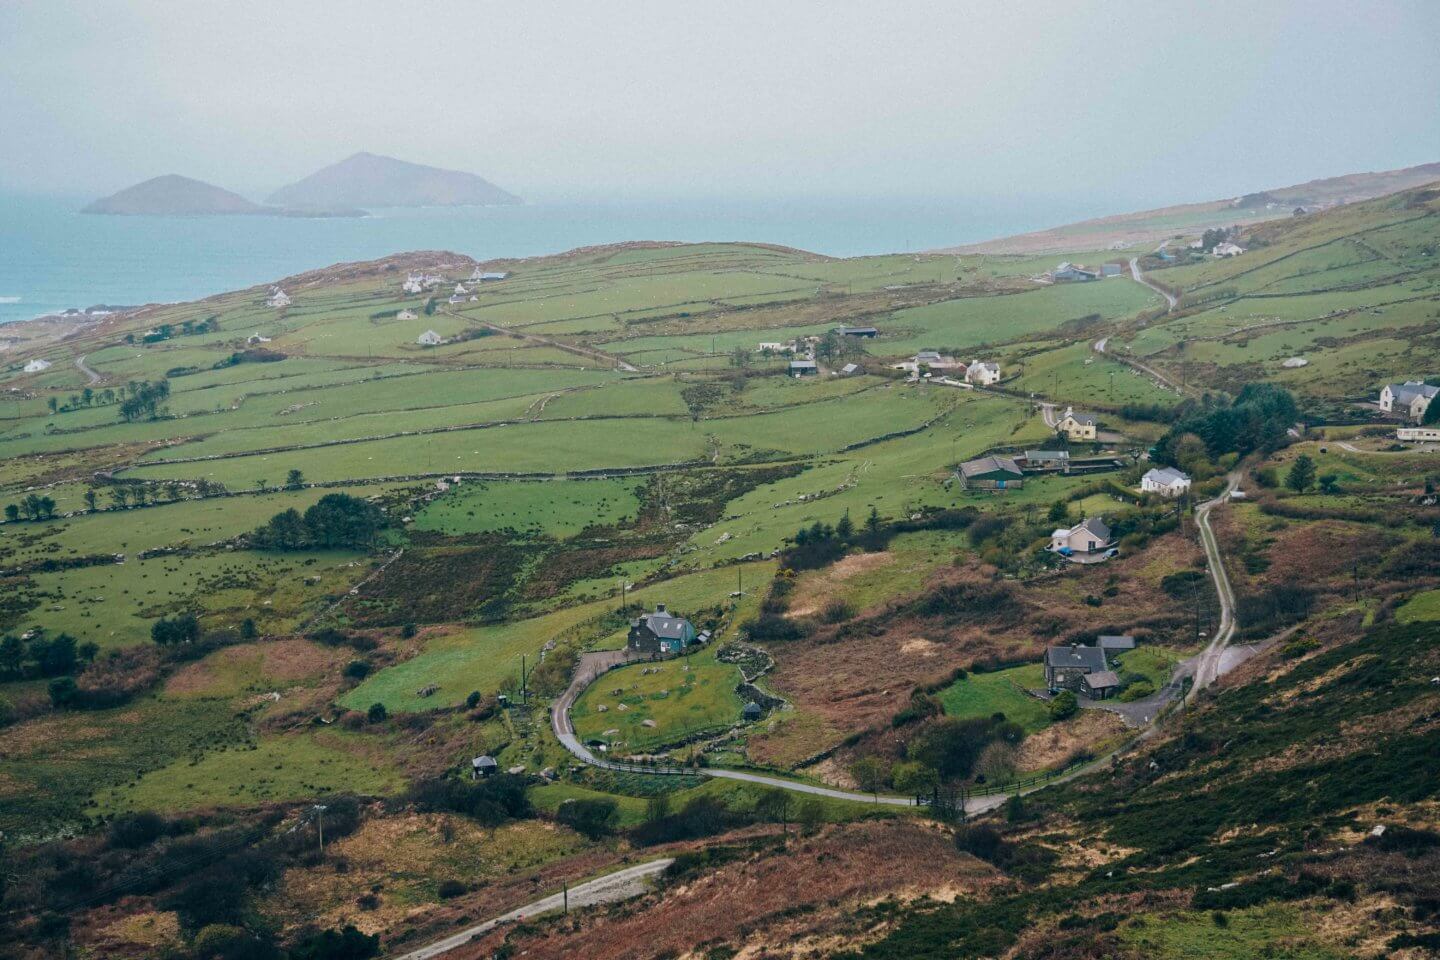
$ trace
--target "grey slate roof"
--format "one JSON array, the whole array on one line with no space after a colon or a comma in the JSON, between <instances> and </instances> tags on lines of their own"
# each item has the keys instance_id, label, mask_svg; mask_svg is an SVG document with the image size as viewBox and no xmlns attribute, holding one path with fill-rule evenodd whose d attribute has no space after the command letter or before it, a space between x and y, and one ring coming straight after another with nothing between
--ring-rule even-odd
<instances>
[{"instance_id":1,"label":"grey slate roof","mask_svg":"<svg viewBox=\"0 0 1440 960\"><path fill-rule=\"evenodd\" d=\"M1100 635L1097 641L1101 649L1108 651L1118 651L1133 650L1136 645L1135 637L1128 635Z\"/></svg>"},{"instance_id":2,"label":"grey slate roof","mask_svg":"<svg viewBox=\"0 0 1440 960\"><path fill-rule=\"evenodd\" d=\"M1073 410L1067 413L1066 418L1071 419L1080 424L1087 425L1093 425L1098 424L1098 418L1096 414Z\"/></svg>"},{"instance_id":3,"label":"grey slate roof","mask_svg":"<svg viewBox=\"0 0 1440 960\"><path fill-rule=\"evenodd\" d=\"M1073 645L1069 646L1049 647L1046 652L1045 665L1053 667L1082 667L1092 672L1105 671L1107 667L1104 651L1097 647Z\"/></svg>"},{"instance_id":4,"label":"grey slate roof","mask_svg":"<svg viewBox=\"0 0 1440 960\"><path fill-rule=\"evenodd\" d=\"M1022 472L1012 459L992 456L989 456L965 462L960 465L960 474L967 479L992 473L999 472L1018 478L1023 476Z\"/></svg>"},{"instance_id":5,"label":"grey slate roof","mask_svg":"<svg viewBox=\"0 0 1440 960\"><path fill-rule=\"evenodd\" d=\"M788 366L792 369L817 369L816 361L802 359L800 360L791 360Z\"/></svg>"},{"instance_id":6,"label":"grey slate roof","mask_svg":"<svg viewBox=\"0 0 1440 960\"><path fill-rule=\"evenodd\" d=\"M1028 461L1062 461L1067 460L1071 457L1069 451L1059 450L1028 450L1024 452L1024 458Z\"/></svg>"},{"instance_id":7,"label":"grey slate roof","mask_svg":"<svg viewBox=\"0 0 1440 960\"><path fill-rule=\"evenodd\" d=\"M1079 528L1085 529L1098 538L1103 542L1109 542L1111 530L1101 517L1086 518L1079 526Z\"/></svg>"},{"instance_id":8,"label":"grey slate roof","mask_svg":"<svg viewBox=\"0 0 1440 960\"><path fill-rule=\"evenodd\" d=\"M486 755L475 757L472 761L472 765L475 769L498 768L497 762L493 757Z\"/></svg>"},{"instance_id":9,"label":"grey slate roof","mask_svg":"<svg viewBox=\"0 0 1440 960\"><path fill-rule=\"evenodd\" d=\"M1160 468L1153 468L1146 473L1144 478L1166 485L1177 482L1186 482L1190 480L1189 476L1181 471L1172 467L1162 467Z\"/></svg>"},{"instance_id":10,"label":"grey slate roof","mask_svg":"<svg viewBox=\"0 0 1440 960\"><path fill-rule=\"evenodd\" d=\"M658 610L640 618L651 631L658 637L662 639L683 639L690 624L685 618L678 617L663 610Z\"/></svg>"},{"instance_id":11,"label":"grey slate roof","mask_svg":"<svg viewBox=\"0 0 1440 960\"><path fill-rule=\"evenodd\" d=\"M1111 688L1119 685L1119 677L1114 671L1103 670L1087 674L1084 679L1086 686L1091 689L1098 689Z\"/></svg>"},{"instance_id":12,"label":"grey slate roof","mask_svg":"<svg viewBox=\"0 0 1440 960\"><path fill-rule=\"evenodd\" d=\"M1408 407L1416 397L1423 397L1427 399L1432 399L1440 393L1440 387L1428 385L1421 382L1407 382L1403 384L1394 384L1390 385L1394 400Z\"/></svg>"}]
</instances>

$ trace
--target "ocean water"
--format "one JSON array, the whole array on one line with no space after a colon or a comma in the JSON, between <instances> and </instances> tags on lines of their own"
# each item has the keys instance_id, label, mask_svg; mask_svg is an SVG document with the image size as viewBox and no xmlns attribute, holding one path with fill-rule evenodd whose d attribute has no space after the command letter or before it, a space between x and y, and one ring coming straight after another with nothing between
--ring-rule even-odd
<instances>
[{"instance_id":1,"label":"ocean water","mask_svg":"<svg viewBox=\"0 0 1440 960\"><path fill-rule=\"evenodd\" d=\"M788 245L834 256L920 251L1037 229L1116 210L1116 205L1095 198L946 200L690 200L671 202L541 202L509 207L391 209L363 219L313 220L255 216L175 218L80 215L85 198L0 196L0 323L100 304L124 305L185 300L270 281L304 270L411 250L446 249L481 259L555 253L587 245L636 240L751 241Z\"/></svg>"}]
</instances>

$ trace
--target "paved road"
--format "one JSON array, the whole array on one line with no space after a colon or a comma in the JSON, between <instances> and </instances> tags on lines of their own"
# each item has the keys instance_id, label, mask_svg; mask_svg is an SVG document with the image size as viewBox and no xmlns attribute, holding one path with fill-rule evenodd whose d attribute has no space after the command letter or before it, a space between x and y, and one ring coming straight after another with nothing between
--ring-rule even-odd
<instances>
[{"instance_id":1,"label":"paved road","mask_svg":"<svg viewBox=\"0 0 1440 960\"><path fill-rule=\"evenodd\" d=\"M1178 297L1172 294L1144 276L1138 265L1138 258L1131 258L1129 264L1133 278L1139 283L1163 296L1167 302L1167 312L1174 310L1178 303Z\"/></svg>"},{"instance_id":2,"label":"paved road","mask_svg":"<svg viewBox=\"0 0 1440 960\"><path fill-rule=\"evenodd\" d=\"M600 361L626 372L638 372L638 368L620 358L598 350L579 346L481 320L448 310L442 311L452 317L487 328L493 331L522 339L540 345L544 345L586 358Z\"/></svg>"},{"instance_id":3,"label":"paved road","mask_svg":"<svg viewBox=\"0 0 1440 960\"><path fill-rule=\"evenodd\" d=\"M100 374L86 364L87 355L82 354L75 359L75 364L87 377L91 385L99 382L103 379Z\"/></svg>"},{"instance_id":4,"label":"paved road","mask_svg":"<svg viewBox=\"0 0 1440 960\"><path fill-rule=\"evenodd\" d=\"M1210 514L1216 506L1227 501L1239 483L1239 473L1229 474L1225 487L1217 497L1198 506L1195 515L1210 573L1215 585L1220 608L1220 620L1214 636L1196 661L1191 696L1213 682L1220 675L1225 649L1236 632L1235 605L1234 595L1217 541L1210 522Z\"/></svg>"},{"instance_id":5,"label":"paved road","mask_svg":"<svg viewBox=\"0 0 1440 960\"><path fill-rule=\"evenodd\" d=\"M673 863L673 858L664 858L615 872L578 885L568 891L568 905L573 908L611 903L641 895L649 889L648 881ZM466 929L420 949L399 956L394 960L429 960L466 944L475 937L506 923L522 920L560 909L565 905L565 895L561 893L541 898L498 917Z\"/></svg>"}]
</instances>

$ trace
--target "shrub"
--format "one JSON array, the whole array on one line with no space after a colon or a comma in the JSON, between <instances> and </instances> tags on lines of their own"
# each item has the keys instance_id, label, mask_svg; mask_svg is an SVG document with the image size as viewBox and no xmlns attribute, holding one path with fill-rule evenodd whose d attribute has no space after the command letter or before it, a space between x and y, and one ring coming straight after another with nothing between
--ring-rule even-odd
<instances>
[{"instance_id":1,"label":"shrub","mask_svg":"<svg viewBox=\"0 0 1440 960\"><path fill-rule=\"evenodd\" d=\"M359 680L363 679L368 676L371 671L371 666L368 661L356 659L348 662L343 671L343 675L347 678Z\"/></svg>"},{"instance_id":2,"label":"shrub","mask_svg":"<svg viewBox=\"0 0 1440 960\"><path fill-rule=\"evenodd\" d=\"M380 954L380 939L378 935L365 935L352 925L346 925L341 931L327 930L302 939L290 953L291 960L368 960ZM456 881L447 881L441 884L442 891L446 885Z\"/></svg>"},{"instance_id":3,"label":"shrub","mask_svg":"<svg viewBox=\"0 0 1440 960\"><path fill-rule=\"evenodd\" d=\"M854 617L856 612L853 605L843 600L833 600L827 604L822 612L822 619L827 623L833 624L845 621Z\"/></svg>"},{"instance_id":4,"label":"shrub","mask_svg":"<svg viewBox=\"0 0 1440 960\"><path fill-rule=\"evenodd\" d=\"M1156 691L1153 685L1148 679L1139 679L1127 686L1119 695L1118 699L1124 702L1132 702L1152 695Z\"/></svg>"},{"instance_id":5,"label":"shrub","mask_svg":"<svg viewBox=\"0 0 1440 960\"><path fill-rule=\"evenodd\" d=\"M468 891L464 883L454 879L447 879L439 884L437 891L438 896L442 899L450 899L462 895Z\"/></svg>"},{"instance_id":6,"label":"shrub","mask_svg":"<svg viewBox=\"0 0 1440 960\"><path fill-rule=\"evenodd\" d=\"M378 702L371 705L367 711L367 718L370 723L379 723L385 721L388 716L388 712L384 704Z\"/></svg>"},{"instance_id":7,"label":"shrub","mask_svg":"<svg viewBox=\"0 0 1440 960\"><path fill-rule=\"evenodd\" d=\"M1078 701L1074 693L1068 690L1062 690L1049 702L1048 711L1050 719L1057 722L1073 717L1078 711L1079 707Z\"/></svg>"},{"instance_id":8,"label":"shrub","mask_svg":"<svg viewBox=\"0 0 1440 960\"><path fill-rule=\"evenodd\" d=\"M118 815L108 827L106 840L110 847L120 849L135 849L148 845L167 833L168 823L163 817L149 811Z\"/></svg>"},{"instance_id":9,"label":"shrub","mask_svg":"<svg viewBox=\"0 0 1440 960\"><path fill-rule=\"evenodd\" d=\"M618 807L615 801L607 799L571 799L562 804L556 814L556 820L592 840L597 840L613 832L618 818Z\"/></svg>"}]
</instances>

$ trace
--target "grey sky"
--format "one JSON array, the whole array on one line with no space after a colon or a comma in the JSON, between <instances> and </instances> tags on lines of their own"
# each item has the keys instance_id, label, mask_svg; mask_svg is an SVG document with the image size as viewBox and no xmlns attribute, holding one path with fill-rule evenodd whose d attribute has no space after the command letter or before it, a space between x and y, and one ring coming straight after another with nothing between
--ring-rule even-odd
<instances>
[{"instance_id":1,"label":"grey sky","mask_svg":"<svg viewBox=\"0 0 1440 960\"><path fill-rule=\"evenodd\" d=\"M493 3L486 0L242 0L0 0L0 189L88 194L106 192L159 173L181 172L256 196L360 149L477 172L528 198L783 195L937 196L1052 195L1081 191L1141 204L1208 198L1329 175L1440 160L1440 2L1386 2L974 3L777 0Z\"/></svg>"}]
</instances>

